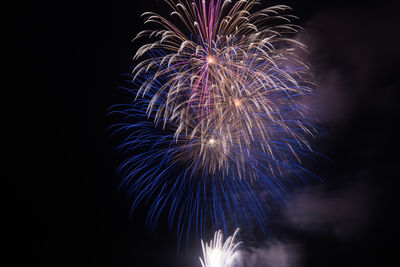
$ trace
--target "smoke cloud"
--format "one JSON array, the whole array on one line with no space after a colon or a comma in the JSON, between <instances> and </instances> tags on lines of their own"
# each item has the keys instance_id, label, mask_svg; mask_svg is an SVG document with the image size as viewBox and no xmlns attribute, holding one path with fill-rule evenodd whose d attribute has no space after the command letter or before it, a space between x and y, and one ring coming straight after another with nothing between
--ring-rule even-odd
<instances>
[{"instance_id":1,"label":"smoke cloud","mask_svg":"<svg viewBox=\"0 0 400 267\"><path fill-rule=\"evenodd\" d=\"M339 238L344 238L351 237L360 233L367 227L370 220L373 205L371 189L365 183L359 182L335 192L329 192L323 187L315 187L309 188L295 195L289 203L289 208L285 212L284 218L288 222L290 227L306 232L318 232L319 234L332 235Z\"/></svg>"},{"instance_id":2,"label":"smoke cloud","mask_svg":"<svg viewBox=\"0 0 400 267\"><path fill-rule=\"evenodd\" d=\"M239 267L293 267L299 267L301 261L300 246L292 242L270 241L271 242L266 242L263 246L240 251L240 259L237 265Z\"/></svg>"}]
</instances>

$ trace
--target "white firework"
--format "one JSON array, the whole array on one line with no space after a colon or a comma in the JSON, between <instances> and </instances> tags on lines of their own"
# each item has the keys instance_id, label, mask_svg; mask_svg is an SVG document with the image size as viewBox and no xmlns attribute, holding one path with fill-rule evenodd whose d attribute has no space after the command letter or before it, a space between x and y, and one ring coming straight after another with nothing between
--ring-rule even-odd
<instances>
[{"instance_id":1,"label":"white firework","mask_svg":"<svg viewBox=\"0 0 400 267\"><path fill-rule=\"evenodd\" d=\"M242 242L235 242L235 239L239 230L238 228L231 237L230 235L223 243L223 234L221 230L217 231L214 235L214 239L209 242L211 243L204 243L202 239L201 241L203 253L203 260L200 256L200 261L203 267L230 267L235 261L239 255L237 248Z\"/></svg>"}]
</instances>

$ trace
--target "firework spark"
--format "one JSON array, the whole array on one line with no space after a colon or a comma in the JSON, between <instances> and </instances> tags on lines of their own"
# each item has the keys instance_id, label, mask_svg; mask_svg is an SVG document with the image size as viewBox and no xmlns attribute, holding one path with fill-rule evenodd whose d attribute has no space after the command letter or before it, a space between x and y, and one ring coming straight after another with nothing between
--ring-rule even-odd
<instances>
[{"instance_id":1,"label":"firework spark","mask_svg":"<svg viewBox=\"0 0 400 267\"><path fill-rule=\"evenodd\" d=\"M136 38L148 38L154 40L138 49L134 59L145 58L138 62L130 77L130 86L126 89L134 95L134 101L130 104L117 106L113 111L124 115L124 121L113 126L113 133L127 133L119 148L128 154L128 159L119 167L125 179L122 185L133 197L132 211L141 202L152 203L147 220L153 230L162 210L167 209L170 226L177 225L179 239L193 227L203 235L206 224L211 223L213 229L223 229L227 231L230 225L252 224L255 220L265 232L268 228L260 191L281 200L294 182L292 176L303 178L311 173L302 168L301 159L306 152L312 151L309 141L317 132L312 119L305 117L307 107L302 104L301 98L314 93L310 70L296 55L296 49L306 49L304 45L294 39L299 27L291 23L293 16L283 14L291 8L281 5L275 6L252 12L259 0L242 0L232 3L228 0L193 1L185 0L165 0L172 10L171 20L151 12L144 13L146 23L156 24L158 29L139 32Z\"/></svg>"},{"instance_id":2,"label":"firework spark","mask_svg":"<svg viewBox=\"0 0 400 267\"><path fill-rule=\"evenodd\" d=\"M231 237L230 235L223 243L223 234L221 230L217 231L214 235L214 239L209 242L211 243L204 243L202 239L201 241L203 253L203 260L200 256L200 260L202 267L230 267L235 261L239 256L237 249L241 242L235 242L235 238L239 230L238 228Z\"/></svg>"}]
</instances>

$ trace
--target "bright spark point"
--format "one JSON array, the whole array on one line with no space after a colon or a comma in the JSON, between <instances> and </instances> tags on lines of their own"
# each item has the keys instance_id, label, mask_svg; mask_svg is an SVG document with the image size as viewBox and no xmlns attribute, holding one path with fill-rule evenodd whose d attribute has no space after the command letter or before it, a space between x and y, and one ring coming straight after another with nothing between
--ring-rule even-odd
<instances>
[{"instance_id":1,"label":"bright spark point","mask_svg":"<svg viewBox=\"0 0 400 267\"><path fill-rule=\"evenodd\" d=\"M241 105L241 101L237 99L236 100L235 98L234 103L236 107L240 107Z\"/></svg>"},{"instance_id":2,"label":"bright spark point","mask_svg":"<svg viewBox=\"0 0 400 267\"><path fill-rule=\"evenodd\" d=\"M209 141L209 142L211 145L215 143L216 142L215 139L211 138Z\"/></svg>"},{"instance_id":3,"label":"bright spark point","mask_svg":"<svg viewBox=\"0 0 400 267\"><path fill-rule=\"evenodd\" d=\"M214 57L210 56L208 56L207 59L208 64L214 64L216 61Z\"/></svg>"},{"instance_id":4,"label":"bright spark point","mask_svg":"<svg viewBox=\"0 0 400 267\"><path fill-rule=\"evenodd\" d=\"M203 260L200 256L200 261L203 267L231 267L235 260L239 255L237 251L236 252L237 247L242 243L240 242L235 243L234 241L239 229L237 229L232 236L229 236L223 244L223 235L221 230L217 231L214 236L214 239L209 242L211 243L204 243L202 239L201 241L203 253Z\"/></svg>"}]
</instances>

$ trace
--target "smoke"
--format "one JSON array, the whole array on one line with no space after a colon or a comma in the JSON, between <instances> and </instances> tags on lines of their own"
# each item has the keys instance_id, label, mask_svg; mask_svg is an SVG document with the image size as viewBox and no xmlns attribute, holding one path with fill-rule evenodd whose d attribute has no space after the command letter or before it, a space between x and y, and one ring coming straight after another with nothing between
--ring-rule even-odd
<instances>
[{"instance_id":1,"label":"smoke","mask_svg":"<svg viewBox=\"0 0 400 267\"><path fill-rule=\"evenodd\" d=\"M321 238L326 237L331 240L335 245L335 241L345 241L354 240L363 235L367 230L374 212L376 210L375 203L376 192L372 189L371 185L362 180L362 174L358 174L358 180L347 185L333 190L329 185L321 185L311 186L303 189L293 195L288 202L288 208L282 210L280 219L273 222L281 226L284 236L275 236L273 240L263 242L261 246L246 247L246 243L242 244L242 249L238 252L239 256L234 266L239 267L300 267L305 266L305 256L307 253L308 239L314 237ZM286 233L293 234L292 238L288 241Z\"/></svg>"},{"instance_id":2,"label":"smoke","mask_svg":"<svg viewBox=\"0 0 400 267\"><path fill-rule=\"evenodd\" d=\"M366 229L370 220L373 205L372 196L372 191L364 182L356 182L348 187L332 192L328 192L327 187L319 186L308 188L301 192L293 196L289 202L289 209L285 210L284 215L285 220L289 225L289 227L308 233L315 233L333 236L339 238L349 238L359 234Z\"/></svg>"},{"instance_id":3,"label":"smoke","mask_svg":"<svg viewBox=\"0 0 400 267\"><path fill-rule=\"evenodd\" d=\"M292 242L270 241L271 242L266 242L263 246L240 251L240 258L237 267L296 267L300 266L301 257L299 245Z\"/></svg>"}]
</instances>

